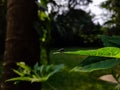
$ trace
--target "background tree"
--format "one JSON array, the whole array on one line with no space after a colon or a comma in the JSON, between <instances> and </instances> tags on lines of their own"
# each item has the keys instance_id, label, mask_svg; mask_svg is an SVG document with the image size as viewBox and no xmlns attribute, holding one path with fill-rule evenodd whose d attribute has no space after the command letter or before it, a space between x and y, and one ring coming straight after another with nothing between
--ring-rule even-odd
<instances>
[{"instance_id":1,"label":"background tree","mask_svg":"<svg viewBox=\"0 0 120 90\"><path fill-rule=\"evenodd\" d=\"M35 0L7 0L7 32L5 46L4 60L3 67L3 72L2 79L3 81L1 86L1 90L35 90L39 90L41 86L40 84L36 83L22 82L16 85L13 84L13 82L5 82L5 80L17 76L13 73L12 69L14 68L18 68L16 66L16 62L22 61L26 63L27 64L32 67L35 63L39 61L40 53L39 53L40 51L39 38L37 33L34 27L33 23L38 19L37 16L37 9L38 9L35 3Z\"/></svg>"},{"instance_id":2,"label":"background tree","mask_svg":"<svg viewBox=\"0 0 120 90\"><path fill-rule=\"evenodd\" d=\"M48 25L45 24L49 21L44 19L44 23L42 20L42 26L43 26L47 27L46 31L45 29L40 29L46 32L50 31L52 36L51 37L51 42L49 41L51 44L52 42L51 47L59 47L70 46L78 45L79 46L83 44L83 43L87 45L86 46L92 43L93 46L97 41L99 45L99 41L97 37L98 33L101 34L101 30L100 32L101 26L99 24L95 25L92 20L93 16L90 15L90 12L88 13L80 8L82 7L86 7L90 4L88 3L92 3L92 0L58 0L60 1L52 0L40 0L40 4L46 8L47 8L47 6L52 9L48 9L48 14L51 21L50 20L51 26L50 25L51 29L52 30L48 30ZM47 47L49 46L47 42ZM48 36L50 34L46 35ZM47 50L49 50L48 47Z\"/></svg>"},{"instance_id":3,"label":"background tree","mask_svg":"<svg viewBox=\"0 0 120 90\"><path fill-rule=\"evenodd\" d=\"M106 23L105 21L105 25L107 26L109 36L110 35L120 35L120 29L119 31L120 27L120 17L119 19L120 15L120 1L118 0L107 0L101 4L101 7L106 9L107 11L108 9L110 16L109 14L110 18Z\"/></svg>"},{"instance_id":4,"label":"background tree","mask_svg":"<svg viewBox=\"0 0 120 90\"><path fill-rule=\"evenodd\" d=\"M65 13L66 11L69 14L68 12L72 12L76 10L74 9L78 6L86 6L91 2L93 1L91 0L64 0L66 1L61 0L57 1L53 0L39 0L39 1L38 5L40 10L43 10L39 12L39 21L40 19L39 23L36 24L38 33L40 28L40 36L41 40L40 38L42 45L42 49L45 49L46 53L47 60L49 63L50 59L49 56L51 48L52 47L56 46L60 46L60 48L62 44L60 44L61 42L62 40L61 36L59 35L58 34L62 34L62 36L66 36L67 38L68 34L70 38L69 39L72 39L73 34L71 34L75 32L69 32L72 30L65 30L65 31L67 35L67 36L61 32L63 32L63 29L61 28L69 29L64 27L66 24L65 22L63 26L59 24L56 23L60 23L59 22L59 19L57 22L58 16L63 16L62 20L63 19L65 19L65 20L62 21L64 21L72 23L74 23L75 26L75 23L77 22L72 22L72 18L71 21L69 19L73 17L68 15L67 20L66 20ZM73 26L72 27L76 28L78 27ZM48 9L51 7L51 10ZM74 14L74 19L75 19L75 15ZM58 29L58 27L62 27L60 28ZM57 32L58 30L58 33L54 33ZM66 2L66 4L63 3ZM67 39L63 38L66 40L67 40ZM73 41L75 39L74 37ZM62 43L66 43L64 42L62 42ZM67 44L69 44L68 41ZM82 11L81 8L80 10ZM62 23L64 22L60 22L61 23ZM70 28L69 25L68 27ZM66 9L67 7L67 11ZM47 15L46 13L47 11ZM77 15L77 13L75 14ZM78 15L79 16L81 14ZM80 17L76 17L78 18ZM76 20L78 21L77 19ZM78 26L78 23L77 24Z\"/></svg>"},{"instance_id":5,"label":"background tree","mask_svg":"<svg viewBox=\"0 0 120 90\"><path fill-rule=\"evenodd\" d=\"M95 25L92 20L93 16L90 15L90 12L88 13L80 8L82 7L86 7L90 4L88 3L92 3L92 0L64 0L64 2L57 2L50 0L52 2L49 2L50 7L52 8L50 13L49 15L52 19L54 24L52 25L55 26L52 30L51 35L52 33L52 42L53 42L52 46L64 47L64 45L67 46L74 46L78 45L79 46L83 45L83 44L87 46L92 43L93 46L96 41L99 45L100 44L98 39L97 36L97 35L103 33L100 30L101 26L99 24Z\"/></svg>"},{"instance_id":6,"label":"background tree","mask_svg":"<svg viewBox=\"0 0 120 90\"><path fill-rule=\"evenodd\" d=\"M73 46L89 46L90 44L91 42L91 44L96 42L97 41L98 43L98 39L97 35L103 33L100 30L101 26L99 24L97 25L94 24L92 20L93 17L89 15L91 14L89 13L88 13L81 9L71 9L71 10L66 12L62 14L57 16L56 21L57 26L57 30L56 32L54 28L52 35L55 42L53 45L58 45Z\"/></svg>"}]
</instances>

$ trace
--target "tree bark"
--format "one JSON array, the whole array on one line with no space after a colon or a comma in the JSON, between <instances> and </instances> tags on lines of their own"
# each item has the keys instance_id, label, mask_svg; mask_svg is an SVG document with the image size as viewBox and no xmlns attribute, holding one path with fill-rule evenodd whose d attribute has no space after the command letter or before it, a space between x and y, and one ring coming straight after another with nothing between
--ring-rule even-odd
<instances>
[{"instance_id":1,"label":"tree bark","mask_svg":"<svg viewBox=\"0 0 120 90\"><path fill-rule=\"evenodd\" d=\"M5 8L3 3L2 0L0 0L0 57L3 56L4 49L4 45L5 31L5 14L4 11L5 13Z\"/></svg>"},{"instance_id":2,"label":"tree bark","mask_svg":"<svg viewBox=\"0 0 120 90\"><path fill-rule=\"evenodd\" d=\"M37 20L37 7L35 3L35 0L7 0L7 32L5 44L5 50L4 57L3 70L2 81L3 81L1 86L1 90L40 90L41 85L37 83L32 83L32 84L29 82L22 82L18 84L13 84L13 82L5 82L5 80L17 76L13 73L12 69L14 68L18 68L16 66L16 62L24 61L26 64L32 67L34 64L40 60L40 52L39 37L35 29L34 28L33 22Z\"/></svg>"},{"instance_id":3,"label":"tree bark","mask_svg":"<svg viewBox=\"0 0 120 90\"><path fill-rule=\"evenodd\" d=\"M2 27L1 23L2 25L2 13L0 15L0 33L1 31ZM2 12L2 5L2 1L0 0L0 12Z\"/></svg>"}]
</instances>

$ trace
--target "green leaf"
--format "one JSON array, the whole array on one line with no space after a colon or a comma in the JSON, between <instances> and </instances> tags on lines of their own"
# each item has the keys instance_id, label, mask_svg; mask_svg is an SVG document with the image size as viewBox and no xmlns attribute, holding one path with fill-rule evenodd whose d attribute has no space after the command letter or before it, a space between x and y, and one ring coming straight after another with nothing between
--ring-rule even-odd
<instances>
[{"instance_id":1,"label":"green leaf","mask_svg":"<svg viewBox=\"0 0 120 90\"><path fill-rule=\"evenodd\" d=\"M27 64L26 66L25 62L17 62L17 66L18 66L23 69L27 71L31 71L31 69Z\"/></svg>"},{"instance_id":2,"label":"green leaf","mask_svg":"<svg viewBox=\"0 0 120 90\"><path fill-rule=\"evenodd\" d=\"M13 69L14 72L20 76L24 76L24 73L17 70Z\"/></svg>"},{"instance_id":3,"label":"green leaf","mask_svg":"<svg viewBox=\"0 0 120 90\"><path fill-rule=\"evenodd\" d=\"M95 63L106 60L106 59L110 59L112 58L101 57L93 56L89 56L83 60L79 65L80 66L82 66L83 68L83 66Z\"/></svg>"},{"instance_id":4,"label":"green leaf","mask_svg":"<svg viewBox=\"0 0 120 90\"><path fill-rule=\"evenodd\" d=\"M38 64L37 62L34 66L34 71L37 71L38 65Z\"/></svg>"},{"instance_id":5,"label":"green leaf","mask_svg":"<svg viewBox=\"0 0 120 90\"><path fill-rule=\"evenodd\" d=\"M29 77L17 77L13 78L6 80L6 82L11 81L29 81L33 80Z\"/></svg>"},{"instance_id":6,"label":"green leaf","mask_svg":"<svg viewBox=\"0 0 120 90\"><path fill-rule=\"evenodd\" d=\"M53 67L51 68L53 69L50 73L49 71L49 75L48 73L46 77L48 78L55 74L55 73L59 72L64 68L64 64L59 64L61 65L56 65Z\"/></svg>"},{"instance_id":7,"label":"green leaf","mask_svg":"<svg viewBox=\"0 0 120 90\"><path fill-rule=\"evenodd\" d=\"M104 35L100 35L100 37L102 41L104 46L109 47L120 47L120 36L110 36Z\"/></svg>"},{"instance_id":8,"label":"green leaf","mask_svg":"<svg viewBox=\"0 0 120 90\"><path fill-rule=\"evenodd\" d=\"M55 73L58 72L65 67L64 64L59 64L61 65L57 65L54 67L54 71Z\"/></svg>"},{"instance_id":9,"label":"green leaf","mask_svg":"<svg viewBox=\"0 0 120 90\"><path fill-rule=\"evenodd\" d=\"M39 14L40 20L45 21L47 19L49 22L50 18L49 17L45 12L41 11Z\"/></svg>"},{"instance_id":10,"label":"green leaf","mask_svg":"<svg viewBox=\"0 0 120 90\"><path fill-rule=\"evenodd\" d=\"M120 58L120 48L114 47L105 47L103 48L102 48L94 50L85 50L73 51L65 52L63 53L70 54L77 54L82 55L93 56L106 57Z\"/></svg>"},{"instance_id":11,"label":"green leaf","mask_svg":"<svg viewBox=\"0 0 120 90\"><path fill-rule=\"evenodd\" d=\"M120 64L120 59L110 59L106 60L94 63L88 65L82 66L84 67L78 66L74 67L71 71L72 72L91 72L96 70L107 69L111 68L116 65L119 64Z\"/></svg>"},{"instance_id":12,"label":"green leaf","mask_svg":"<svg viewBox=\"0 0 120 90\"><path fill-rule=\"evenodd\" d=\"M19 69L17 73L17 70L13 70L14 72L18 74L18 75L23 76L28 74L28 76L31 72L31 68L23 62L17 62L17 66L19 66ZM20 75L20 74L21 74L22 75Z\"/></svg>"},{"instance_id":13,"label":"green leaf","mask_svg":"<svg viewBox=\"0 0 120 90\"><path fill-rule=\"evenodd\" d=\"M40 71L42 75L41 77L48 77L48 78L54 74L58 72L64 68L64 64L59 64L61 65L45 65L47 66L43 65L45 66L42 65L40 68L41 68Z\"/></svg>"},{"instance_id":14,"label":"green leaf","mask_svg":"<svg viewBox=\"0 0 120 90\"><path fill-rule=\"evenodd\" d=\"M43 77L45 78L39 78L27 77L14 77L16 78L12 78L5 81L7 82L12 81L18 82L16 81L28 81L33 83L34 82L44 82L49 78Z\"/></svg>"},{"instance_id":15,"label":"green leaf","mask_svg":"<svg viewBox=\"0 0 120 90\"><path fill-rule=\"evenodd\" d=\"M48 1L50 0L40 0L41 3L39 3L45 7L47 7Z\"/></svg>"}]
</instances>

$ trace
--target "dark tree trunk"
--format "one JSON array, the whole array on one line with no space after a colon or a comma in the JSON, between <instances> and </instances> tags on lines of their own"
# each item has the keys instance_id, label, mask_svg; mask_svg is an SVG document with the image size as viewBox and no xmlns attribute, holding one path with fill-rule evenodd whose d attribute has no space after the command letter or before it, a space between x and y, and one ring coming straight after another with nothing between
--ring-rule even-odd
<instances>
[{"instance_id":1,"label":"dark tree trunk","mask_svg":"<svg viewBox=\"0 0 120 90\"><path fill-rule=\"evenodd\" d=\"M13 82L5 82L5 80L16 76L11 69L16 68L16 62L23 61L30 66L32 66L37 62L40 60L40 54L39 38L37 33L34 28L33 23L37 18L37 7L35 3L35 0L7 0L7 32L5 44L4 62L3 65L3 74L2 81L3 81L1 86L1 90L40 90L39 88L41 87L40 83L32 83L32 84L29 82L22 82L16 85L13 84Z\"/></svg>"},{"instance_id":2,"label":"dark tree trunk","mask_svg":"<svg viewBox=\"0 0 120 90\"><path fill-rule=\"evenodd\" d=\"M0 15L0 33L1 31L2 27L1 23L2 25L2 13ZM0 0L0 12L2 12L2 5L2 1Z\"/></svg>"},{"instance_id":3,"label":"dark tree trunk","mask_svg":"<svg viewBox=\"0 0 120 90\"><path fill-rule=\"evenodd\" d=\"M5 32L5 7L2 1L3 0L0 0L0 58L3 54L4 50L4 46Z\"/></svg>"},{"instance_id":4,"label":"dark tree trunk","mask_svg":"<svg viewBox=\"0 0 120 90\"><path fill-rule=\"evenodd\" d=\"M0 0L0 13L1 11L0 16L0 32L2 28L2 24L1 26L2 22L2 9L3 5L2 4L2 0Z\"/></svg>"}]
</instances>

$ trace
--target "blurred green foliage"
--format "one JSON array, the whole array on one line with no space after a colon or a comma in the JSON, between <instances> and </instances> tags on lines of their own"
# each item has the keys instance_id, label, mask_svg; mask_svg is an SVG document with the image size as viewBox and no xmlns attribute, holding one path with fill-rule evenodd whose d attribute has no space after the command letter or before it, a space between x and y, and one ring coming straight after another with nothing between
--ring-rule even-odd
<instances>
[{"instance_id":1,"label":"blurred green foliage","mask_svg":"<svg viewBox=\"0 0 120 90\"><path fill-rule=\"evenodd\" d=\"M111 73L111 69L106 69L108 70L101 70L95 71L88 73L67 73L69 72L58 73L49 79L48 81L43 83L43 89L46 90L92 90L90 89L95 90L117 90L113 87L115 87L115 84L109 83L102 81L99 80L98 77L104 75L104 74L108 74ZM86 57L86 56L75 55L63 54L65 53L55 54L51 53L51 63L58 64L64 63L66 65L70 68L74 68L73 67L80 64ZM87 49L85 48L65 48L65 51L68 51L82 49ZM55 50L51 51L53 52L57 51Z\"/></svg>"},{"instance_id":2,"label":"blurred green foliage","mask_svg":"<svg viewBox=\"0 0 120 90\"><path fill-rule=\"evenodd\" d=\"M106 69L108 70L101 70L95 71L88 73L70 73L65 71L59 72L55 74L51 77L45 82L42 83L43 90L90 90L88 89L97 90L115 90L115 84L104 82L99 80L98 77L100 77L102 75L111 73L111 69ZM53 50L50 55L51 55L51 63L55 64L55 65L59 64L63 64L64 63L67 67L72 68L81 63L86 57L87 56L74 55L70 55L62 53L58 54L54 54L54 52L57 50ZM77 49L73 48L65 48L65 51L72 50L77 50L78 48Z\"/></svg>"},{"instance_id":3,"label":"blurred green foliage","mask_svg":"<svg viewBox=\"0 0 120 90\"><path fill-rule=\"evenodd\" d=\"M63 46L92 46L97 45L95 46L100 46L100 41L98 37L99 34L102 34L101 27L99 24L97 25L94 24L92 20L93 17L89 15L91 13L86 13L86 12L80 9L70 9L70 11L66 11L66 12L62 14L57 16L56 19L55 23L56 27L55 26L53 30L52 31L52 36L53 44L51 45L56 46L54 45ZM57 28L57 32L56 30Z\"/></svg>"},{"instance_id":4,"label":"blurred green foliage","mask_svg":"<svg viewBox=\"0 0 120 90\"><path fill-rule=\"evenodd\" d=\"M120 18L119 20L120 14L120 1L118 0L108 0L104 1L101 5L101 7L109 11L108 12L109 15L106 15L111 17L104 23L107 28L107 34L110 35L120 35Z\"/></svg>"},{"instance_id":5,"label":"blurred green foliage","mask_svg":"<svg viewBox=\"0 0 120 90\"><path fill-rule=\"evenodd\" d=\"M98 49L86 50L82 50L72 51L64 52L64 53L72 55L73 54L78 55L82 55L91 56L85 59L78 65L74 67L71 71L72 72L92 72L98 70L107 69L112 68L112 72L111 73L116 80L117 82L117 86L115 87L119 90L120 89L119 84L120 84L119 81L120 74L119 70L120 58L120 52L119 43L120 45L119 41L120 37L118 36L113 36L113 37L102 35L101 37L104 45L106 46L110 46L109 47L105 47Z\"/></svg>"},{"instance_id":6,"label":"blurred green foliage","mask_svg":"<svg viewBox=\"0 0 120 90\"><path fill-rule=\"evenodd\" d=\"M44 7L46 7L46 11L44 11L40 10L38 14L39 16L40 21L39 24L39 28L38 28L40 32L41 38L42 41L47 42L47 48L48 46L48 42L51 47L71 46L90 46L95 45L95 44L99 46L101 43L98 37L99 34L102 34L101 27L99 24L94 24L92 20L94 16L90 15L91 14L90 12L88 13L85 11L79 8L80 9L76 9L76 7L77 5L82 6L82 5L85 6L90 5L88 4L93 2L90 0L84 0L86 1L81 0L77 1L78 0L65 0L66 4L58 3L57 1L51 0L50 1L46 0L40 0L40 3L38 3ZM67 9L62 9L63 7ZM63 2L62 0L60 1Z\"/></svg>"}]
</instances>

